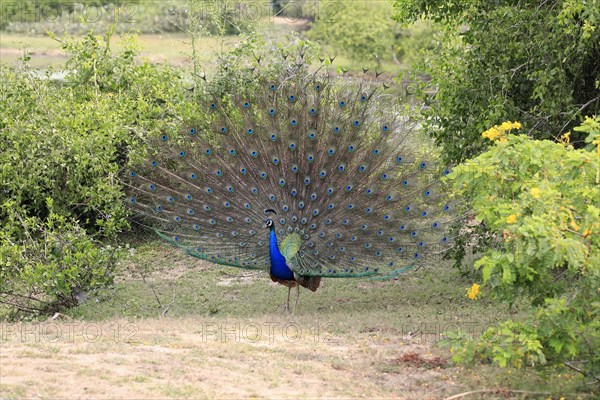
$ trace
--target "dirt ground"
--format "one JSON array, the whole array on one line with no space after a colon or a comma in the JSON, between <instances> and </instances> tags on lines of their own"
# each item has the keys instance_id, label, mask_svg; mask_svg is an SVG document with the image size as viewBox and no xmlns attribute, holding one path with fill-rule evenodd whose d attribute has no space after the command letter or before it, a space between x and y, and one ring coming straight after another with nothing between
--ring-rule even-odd
<instances>
[{"instance_id":1,"label":"dirt ground","mask_svg":"<svg viewBox=\"0 0 600 400\"><path fill-rule=\"evenodd\" d=\"M326 326L311 325L310 321L295 321L293 317L281 317L269 320L181 319L149 319L132 322L121 320L99 323L58 320L42 323L3 324L0 367L0 398L134 399L185 398L373 398L439 399L461 391L452 378L457 368L445 368L443 361L430 353L427 344L413 342L407 337L400 339L392 332L361 332L358 337L338 336Z\"/></svg>"}]
</instances>

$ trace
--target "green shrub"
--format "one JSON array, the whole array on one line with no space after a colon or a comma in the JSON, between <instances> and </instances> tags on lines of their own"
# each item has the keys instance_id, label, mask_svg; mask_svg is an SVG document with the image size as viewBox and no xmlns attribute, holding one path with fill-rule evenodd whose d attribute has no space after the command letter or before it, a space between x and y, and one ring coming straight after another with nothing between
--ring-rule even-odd
<instances>
[{"instance_id":1,"label":"green shrub","mask_svg":"<svg viewBox=\"0 0 600 400\"><path fill-rule=\"evenodd\" d=\"M96 33L105 33L114 29L117 33L140 33L189 32L192 26L201 27L202 34L225 35L236 35L242 32L249 32L257 21L256 16L266 15L267 8L265 4L260 4L261 14L257 14L256 3L250 0L222 0L218 2L209 2L202 0L183 0L166 2L157 0L81 0L77 1L65 0L27 0L19 2L7 2L0 10L0 29L10 32L25 33L29 35L42 35L49 31L59 34L85 35L92 26Z\"/></svg>"},{"instance_id":2,"label":"green shrub","mask_svg":"<svg viewBox=\"0 0 600 400\"><path fill-rule=\"evenodd\" d=\"M411 78L417 83L424 74L432 79L422 82L417 95L426 104L423 108L424 128L442 148L446 161L459 162L478 154L490 144L479 135L486 128L506 120L520 120L525 130L536 139L554 139L570 130L581 121L582 117L597 114L600 110L600 71L597 67L600 56L600 5L598 0L562 0L554 2L526 1L492 1L480 0L449 2L437 0L395 0L396 19L405 24L425 17L435 20L445 28L441 45L430 50ZM582 146L585 135L573 131L571 139L576 148Z\"/></svg>"},{"instance_id":3,"label":"green shrub","mask_svg":"<svg viewBox=\"0 0 600 400\"><path fill-rule=\"evenodd\" d=\"M17 242L7 231L0 231L0 304L11 306L13 318L18 316L18 311L25 311L31 314L55 312L74 305L83 300L87 293L109 285L113 283L113 272L120 254L119 248L99 243L90 236L74 221L53 212L52 200L48 198L47 205L49 214L43 223L37 216L24 218L13 208L9 208L9 220L20 227L23 239ZM9 201L7 206L15 204Z\"/></svg>"},{"instance_id":4,"label":"green shrub","mask_svg":"<svg viewBox=\"0 0 600 400\"><path fill-rule=\"evenodd\" d=\"M134 61L137 51L133 39L126 38L120 53L113 54L110 47L111 31L105 37L97 37L90 33L80 41L65 39L63 45L69 55L67 63L69 70L63 81L55 82L49 78L52 71L42 74L27 67L26 60L18 67L0 66L0 209L2 284L0 288L0 297L13 306L24 310L51 311L72 305L76 292L111 282L114 257L98 240L109 242L119 232L128 226L127 213L122 201L124 195L120 177L132 152L142 151L148 137L157 136L163 131L180 129L182 120L187 120L195 113L193 93L184 89L189 85L174 68ZM14 301L18 298L35 297L35 305ZM56 248L54 252L39 254L39 249ZM73 243L59 248L54 243ZM100 279L99 270L108 275Z\"/></svg>"},{"instance_id":5,"label":"green shrub","mask_svg":"<svg viewBox=\"0 0 600 400\"><path fill-rule=\"evenodd\" d=\"M471 360L477 356L490 357L500 364L518 366L567 363L591 376L598 376L600 370L600 234L600 118L589 118L576 130L587 135L587 148L577 150L569 143L571 134L562 135L562 143L533 140L525 135L515 136L510 131L520 128L520 124L505 122L486 131L482 136L495 142L487 152L458 166L449 177L457 194L467 198L477 217L502 239L501 248L489 248L475 264L476 269L481 269L483 282L493 295L511 302L525 294L537 309L530 326L510 321L488 331L477 341L460 345L455 353L457 360Z\"/></svg>"}]
</instances>

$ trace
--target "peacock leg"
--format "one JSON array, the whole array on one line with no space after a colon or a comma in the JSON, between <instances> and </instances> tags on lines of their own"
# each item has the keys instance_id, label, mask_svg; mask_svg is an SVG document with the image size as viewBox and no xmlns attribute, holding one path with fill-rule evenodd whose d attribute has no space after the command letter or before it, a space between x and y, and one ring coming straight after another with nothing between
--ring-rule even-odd
<instances>
[{"instance_id":1,"label":"peacock leg","mask_svg":"<svg viewBox=\"0 0 600 400\"><path fill-rule=\"evenodd\" d=\"M295 303L295 306L292 314L295 313L298 303L300 290L300 285L298 285L296 286L297 292Z\"/></svg>"},{"instance_id":2,"label":"peacock leg","mask_svg":"<svg viewBox=\"0 0 600 400\"><path fill-rule=\"evenodd\" d=\"M290 311L289 302L290 304L290 296L291 288L292 287L288 286L288 293L287 302L284 308L284 313L287 312L289 313Z\"/></svg>"}]
</instances>

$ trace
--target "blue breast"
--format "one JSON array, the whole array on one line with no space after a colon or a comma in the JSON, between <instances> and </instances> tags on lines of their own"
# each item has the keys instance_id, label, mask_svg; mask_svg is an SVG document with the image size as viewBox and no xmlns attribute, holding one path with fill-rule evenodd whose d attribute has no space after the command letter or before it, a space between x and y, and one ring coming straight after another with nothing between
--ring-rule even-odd
<instances>
[{"instance_id":1,"label":"blue breast","mask_svg":"<svg viewBox=\"0 0 600 400\"><path fill-rule=\"evenodd\" d=\"M277 242L275 231L273 228L271 228L269 241L270 247L269 251L271 264L270 269L270 273L275 277L282 280L294 280L294 276L293 273L287 265L285 258L281 253L278 247Z\"/></svg>"}]
</instances>

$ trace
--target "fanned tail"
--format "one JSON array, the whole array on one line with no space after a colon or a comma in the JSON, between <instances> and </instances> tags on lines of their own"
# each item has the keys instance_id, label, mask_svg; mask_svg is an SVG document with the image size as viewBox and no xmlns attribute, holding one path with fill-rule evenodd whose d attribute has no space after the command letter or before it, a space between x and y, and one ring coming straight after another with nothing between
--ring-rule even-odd
<instances>
[{"instance_id":1,"label":"fanned tail","mask_svg":"<svg viewBox=\"0 0 600 400\"><path fill-rule=\"evenodd\" d=\"M130 195L128 203L138 216L149 222L160 235L192 256L220 264L253 269L269 269L268 231L263 226L267 208L275 211L276 232L280 244L293 233L302 241L288 263L311 289L319 277L361 277L392 278L415 266L437 260L453 239L447 235L447 226L461 214L460 203L448 203L439 180L450 171L438 165L433 145L420 134L414 121L404 117L394 97L385 94L381 85L365 79L338 78L324 71L311 72L306 65L298 65L281 58L281 71L274 75L262 75L259 67L252 71L251 86L223 94L207 87L202 116L180 132L167 132L149 142L151 155L130 172L127 183Z\"/></svg>"}]
</instances>

